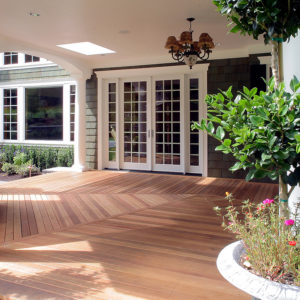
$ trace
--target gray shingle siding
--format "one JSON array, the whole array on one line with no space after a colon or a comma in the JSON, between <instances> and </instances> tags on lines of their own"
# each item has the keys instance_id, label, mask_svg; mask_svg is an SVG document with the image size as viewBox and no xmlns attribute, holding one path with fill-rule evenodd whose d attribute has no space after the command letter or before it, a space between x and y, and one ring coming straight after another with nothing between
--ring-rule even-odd
<instances>
[{"instance_id":1,"label":"gray shingle siding","mask_svg":"<svg viewBox=\"0 0 300 300\"><path fill-rule=\"evenodd\" d=\"M97 169L97 80L96 76L92 76L91 79L87 80L86 85L86 167L89 169Z\"/></svg>"},{"instance_id":2,"label":"gray shingle siding","mask_svg":"<svg viewBox=\"0 0 300 300\"><path fill-rule=\"evenodd\" d=\"M39 67L18 69L6 70L0 70L0 82L3 83L7 82L11 83L28 82L33 82L52 80L72 80L69 73L65 70L58 66L50 66L46 67Z\"/></svg>"}]
</instances>

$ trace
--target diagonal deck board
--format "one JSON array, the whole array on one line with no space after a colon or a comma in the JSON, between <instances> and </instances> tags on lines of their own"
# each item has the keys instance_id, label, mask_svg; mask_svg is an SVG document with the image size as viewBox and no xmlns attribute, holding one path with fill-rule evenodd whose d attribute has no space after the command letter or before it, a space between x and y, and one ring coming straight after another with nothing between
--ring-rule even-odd
<instances>
[{"instance_id":1,"label":"diagonal deck board","mask_svg":"<svg viewBox=\"0 0 300 300\"><path fill-rule=\"evenodd\" d=\"M89 172L82 174L66 172L55 174L50 174L9 183L0 186L1 212L0 242L8 242L32 235L62 230L70 227L140 210L193 195L197 198L197 196L214 196L223 197L225 191L230 191L239 197L245 199L249 197L255 200L275 195L277 187L271 184L247 183L241 180L192 177L157 174L110 172Z\"/></svg>"},{"instance_id":2,"label":"diagonal deck board","mask_svg":"<svg viewBox=\"0 0 300 300\"><path fill-rule=\"evenodd\" d=\"M222 299L248 299L249 297L226 283L217 272L215 264L216 257L221 248L232 240L232 236L220 229L220 221L215 215L212 209L215 205L225 205L223 198L225 191L233 192L239 200L249 198L259 201L277 194L277 185L256 183L247 183L242 180L193 177L174 175L95 171L83 173L66 173L50 174L0 185L0 237L3 245L0 249L0 293L8 295L13 299L77 299L136 300L185 299L189 300Z\"/></svg>"}]
</instances>

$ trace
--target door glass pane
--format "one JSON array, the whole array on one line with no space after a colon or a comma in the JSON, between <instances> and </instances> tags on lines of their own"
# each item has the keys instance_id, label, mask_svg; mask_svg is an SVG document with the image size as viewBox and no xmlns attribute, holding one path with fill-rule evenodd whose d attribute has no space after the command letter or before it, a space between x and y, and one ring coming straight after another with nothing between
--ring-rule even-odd
<instances>
[{"instance_id":1,"label":"door glass pane","mask_svg":"<svg viewBox=\"0 0 300 300\"><path fill-rule=\"evenodd\" d=\"M141 163L146 163L147 159L146 143L147 117L146 111L147 109L147 81L142 81L140 82L124 82L124 162Z\"/></svg>"},{"instance_id":2,"label":"door glass pane","mask_svg":"<svg viewBox=\"0 0 300 300\"><path fill-rule=\"evenodd\" d=\"M194 122L199 122L199 79L197 78L191 78L190 81L189 92L190 90L190 125ZM190 126L190 164L192 166L198 166L199 164L199 132L198 130L192 131Z\"/></svg>"},{"instance_id":3,"label":"door glass pane","mask_svg":"<svg viewBox=\"0 0 300 300\"><path fill-rule=\"evenodd\" d=\"M155 159L156 164L180 165L180 80L160 80L155 82L155 123L156 133L155 148L156 152Z\"/></svg>"},{"instance_id":4,"label":"door glass pane","mask_svg":"<svg viewBox=\"0 0 300 300\"><path fill-rule=\"evenodd\" d=\"M113 162L116 161L116 83L109 83L108 93L108 97L109 103L108 111L109 117L108 115L109 123L108 133L109 139L109 153L109 161Z\"/></svg>"}]
</instances>

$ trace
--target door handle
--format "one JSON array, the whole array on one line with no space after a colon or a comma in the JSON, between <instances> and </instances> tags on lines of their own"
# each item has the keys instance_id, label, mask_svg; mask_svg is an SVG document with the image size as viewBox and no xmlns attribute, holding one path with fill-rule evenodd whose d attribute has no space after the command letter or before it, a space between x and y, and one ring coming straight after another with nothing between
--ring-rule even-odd
<instances>
[{"instance_id":1,"label":"door handle","mask_svg":"<svg viewBox=\"0 0 300 300\"><path fill-rule=\"evenodd\" d=\"M151 132L151 136L153 139L154 135L154 130L152 128Z\"/></svg>"},{"instance_id":2,"label":"door handle","mask_svg":"<svg viewBox=\"0 0 300 300\"><path fill-rule=\"evenodd\" d=\"M150 138L151 132L150 134L150 129L148 129L148 138Z\"/></svg>"}]
</instances>

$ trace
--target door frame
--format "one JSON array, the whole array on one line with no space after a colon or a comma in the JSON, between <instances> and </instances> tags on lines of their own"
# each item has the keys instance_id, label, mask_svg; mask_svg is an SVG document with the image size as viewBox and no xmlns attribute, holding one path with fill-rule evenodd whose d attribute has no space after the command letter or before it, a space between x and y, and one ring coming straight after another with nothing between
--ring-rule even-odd
<instances>
[{"instance_id":1,"label":"door frame","mask_svg":"<svg viewBox=\"0 0 300 300\"><path fill-rule=\"evenodd\" d=\"M206 117L206 106L204 102L204 98L207 93L207 72L209 65L209 63L195 65L191 71L186 65L174 66L143 68L139 67L127 69L111 70L96 71L95 73L98 79L98 99L97 108L98 112L97 117L97 135L98 147L97 151L98 169L101 170L109 167L105 159L107 155L108 143L107 117L105 115L107 111L106 106L105 83L110 81L117 82L117 105L120 115L120 107L121 103L120 98L121 93L120 86L120 80L124 78L128 79L135 78L143 79L149 77L152 83L153 77L166 75L164 76L172 75L172 77L179 76L184 76L184 83L186 86L189 75L198 76L201 90L200 95L201 102L202 117ZM202 176L207 176L207 134L203 131L200 135L200 140L202 143L199 157L201 164L197 167ZM184 173L194 172L188 164L189 160L187 156L189 152L188 143L181 140L183 151L184 163L180 173L186 174ZM183 138L188 136L188 132L189 119L187 109L187 101L184 101L185 111L181 122L184 126L184 134ZM120 170L120 150L119 148L115 168ZM121 134L119 125L117 135L117 139L120 145ZM188 95L184 94L184 99L188 99ZM152 93L153 88L151 87L150 93ZM187 93L187 89L185 87L185 93ZM152 149L150 154L152 157Z\"/></svg>"}]
</instances>

